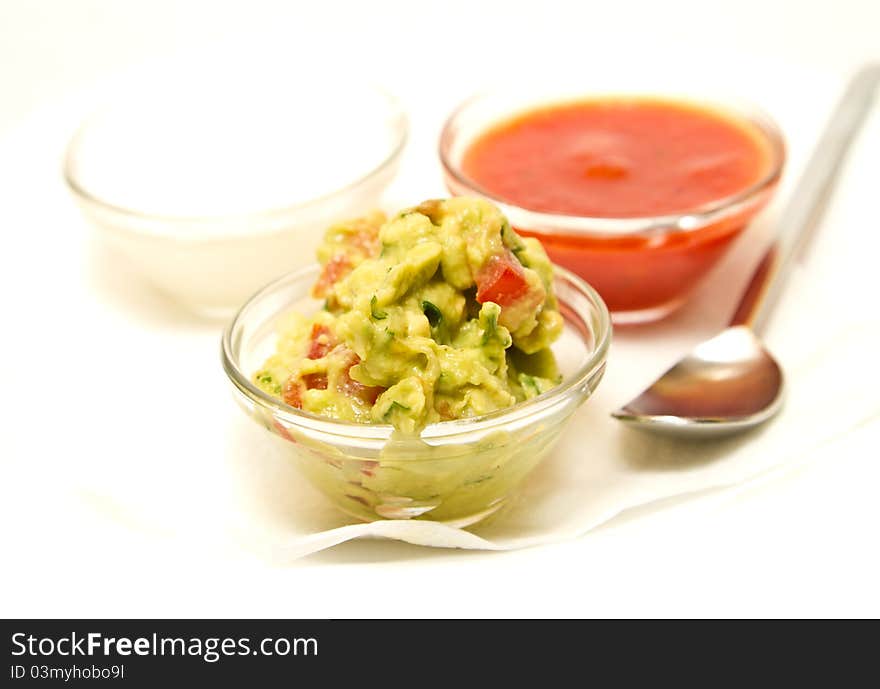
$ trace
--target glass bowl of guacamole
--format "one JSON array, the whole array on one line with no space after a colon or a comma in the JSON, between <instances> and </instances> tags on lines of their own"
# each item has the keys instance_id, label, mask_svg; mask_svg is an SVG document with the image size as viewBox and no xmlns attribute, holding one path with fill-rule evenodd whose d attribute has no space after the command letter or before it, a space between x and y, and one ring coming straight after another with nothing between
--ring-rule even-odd
<instances>
[{"instance_id":1,"label":"glass bowl of guacamole","mask_svg":"<svg viewBox=\"0 0 880 689\"><path fill-rule=\"evenodd\" d=\"M430 200L389 217L376 213L328 228L318 255L319 263L274 281L246 303L223 334L222 361L239 405L269 432L270 442L296 464L304 476L342 510L360 519L428 519L461 526L474 524L501 508L517 487L551 450L573 412L588 399L602 378L611 335L610 314L598 294L580 278L551 264L538 240L519 237L495 206L480 199Z\"/></svg>"}]
</instances>

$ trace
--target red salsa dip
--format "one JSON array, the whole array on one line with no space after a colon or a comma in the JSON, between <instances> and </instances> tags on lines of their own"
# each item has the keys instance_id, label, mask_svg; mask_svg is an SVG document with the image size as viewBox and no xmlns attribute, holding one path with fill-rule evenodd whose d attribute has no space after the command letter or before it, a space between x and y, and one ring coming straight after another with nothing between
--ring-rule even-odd
<instances>
[{"instance_id":1,"label":"red salsa dip","mask_svg":"<svg viewBox=\"0 0 880 689\"><path fill-rule=\"evenodd\" d=\"M682 301L695 283L718 261L751 218L766 203L781 168L781 144L744 116L707 106L648 97L610 97L549 105L517 114L480 133L463 152L459 171L477 192L526 211L588 219L643 219L654 228L649 232L593 232L521 227L512 213L511 220L520 232L540 237L552 259L584 277L596 287L614 313L667 311ZM671 225L660 232L654 219L663 216L680 216L727 204L731 209L684 231ZM740 203L752 193L754 202Z\"/></svg>"}]
</instances>

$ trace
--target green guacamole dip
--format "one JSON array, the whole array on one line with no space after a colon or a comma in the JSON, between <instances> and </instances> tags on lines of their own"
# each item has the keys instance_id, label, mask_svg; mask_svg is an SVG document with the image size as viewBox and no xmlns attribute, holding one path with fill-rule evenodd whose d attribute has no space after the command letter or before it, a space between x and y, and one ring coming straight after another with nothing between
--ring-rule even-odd
<instances>
[{"instance_id":1,"label":"green guacamole dip","mask_svg":"<svg viewBox=\"0 0 880 689\"><path fill-rule=\"evenodd\" d=\"M312 315L289 314L280 325L276 352L253 377L258 387L296 407L326 417L364 423L391 424L403 434L417 434L426 424L486 414L538 395L559 383L559 372L549 346L561 334L563 323L552 287L552 265L538 240L518 237L496 206L475 198L427 201L387 219L378 213L329 228L318 255L323 268L312 295L325 300L324 309Z\"/></svg>"}]
</instances>

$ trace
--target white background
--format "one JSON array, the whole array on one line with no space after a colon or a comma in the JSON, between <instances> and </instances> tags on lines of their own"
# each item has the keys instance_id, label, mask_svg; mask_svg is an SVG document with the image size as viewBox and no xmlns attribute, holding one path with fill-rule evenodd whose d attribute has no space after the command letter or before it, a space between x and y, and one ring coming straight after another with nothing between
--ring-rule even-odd
<instances>
[{"instance_id":1,"label":"white background","mask_svg":"<svg viewBox=\"0 0 880 689\"><path fill-rule=\"evenodd\" d=\"M408 616L880 615L880 557L877 546L880 430L875 422L793 469L758 484L628 513L578 541L510 553L442 551L371 541L346 544L284 568L267 568L258 562L201 565L172 544L101 523L79 518L75 530L41 523L39 514L18 511L5 522L0 613L6 616ZM409 165L432 166L435 130L456 99L478 85L561 64L585 76L621 65L650 72L662 87L662 63L715 75L718 84L766 66L806 77L778 84L778 91L806 103L805 85L839 83L850 68L867 58L880 59L880 4L867 0L827 2L585 2L493 3L465 2L264 3L1 0L0 5L0 140L12 137L39 112L145 60L217 45L246 50L255 45L292 55L291 77L320 63L367 72L403 97L414 117ZM5 260L15 260L15 227L3 227ZM16 423L10 393L4 386L7 423ZM802 140L791 155L802 157L811 142ZM824 91L816 109L829 107ZM76 405L66 396L55 403ZM110 534L105 542L89 536Z\"/></svg>"}]
</instances>

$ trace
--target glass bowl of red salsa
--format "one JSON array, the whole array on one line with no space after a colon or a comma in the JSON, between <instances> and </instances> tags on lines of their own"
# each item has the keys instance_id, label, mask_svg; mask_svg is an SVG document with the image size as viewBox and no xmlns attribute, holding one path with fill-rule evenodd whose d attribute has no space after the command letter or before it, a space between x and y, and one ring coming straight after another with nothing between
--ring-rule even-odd
<instances>
[{"instance_id":1,"label":"glass bowl of red salsa","mask_svg":"<svg viewBox=\"0 0 880 689\"><path fill-rule=\"evenodd\" d=\"M612 93L599 96L555 95L540 97L501 92L473 97L449 117L440 136L439 153L447 187L452 194L484 196L499 206L519 233L540 238L552 260L588 280L604 298L616 323L646 322L661 318L680 306L770 199L779 181L785 160L785 145L779 129L770 117L754 106L719 100Z\"/></svg>"}]
</instances>

